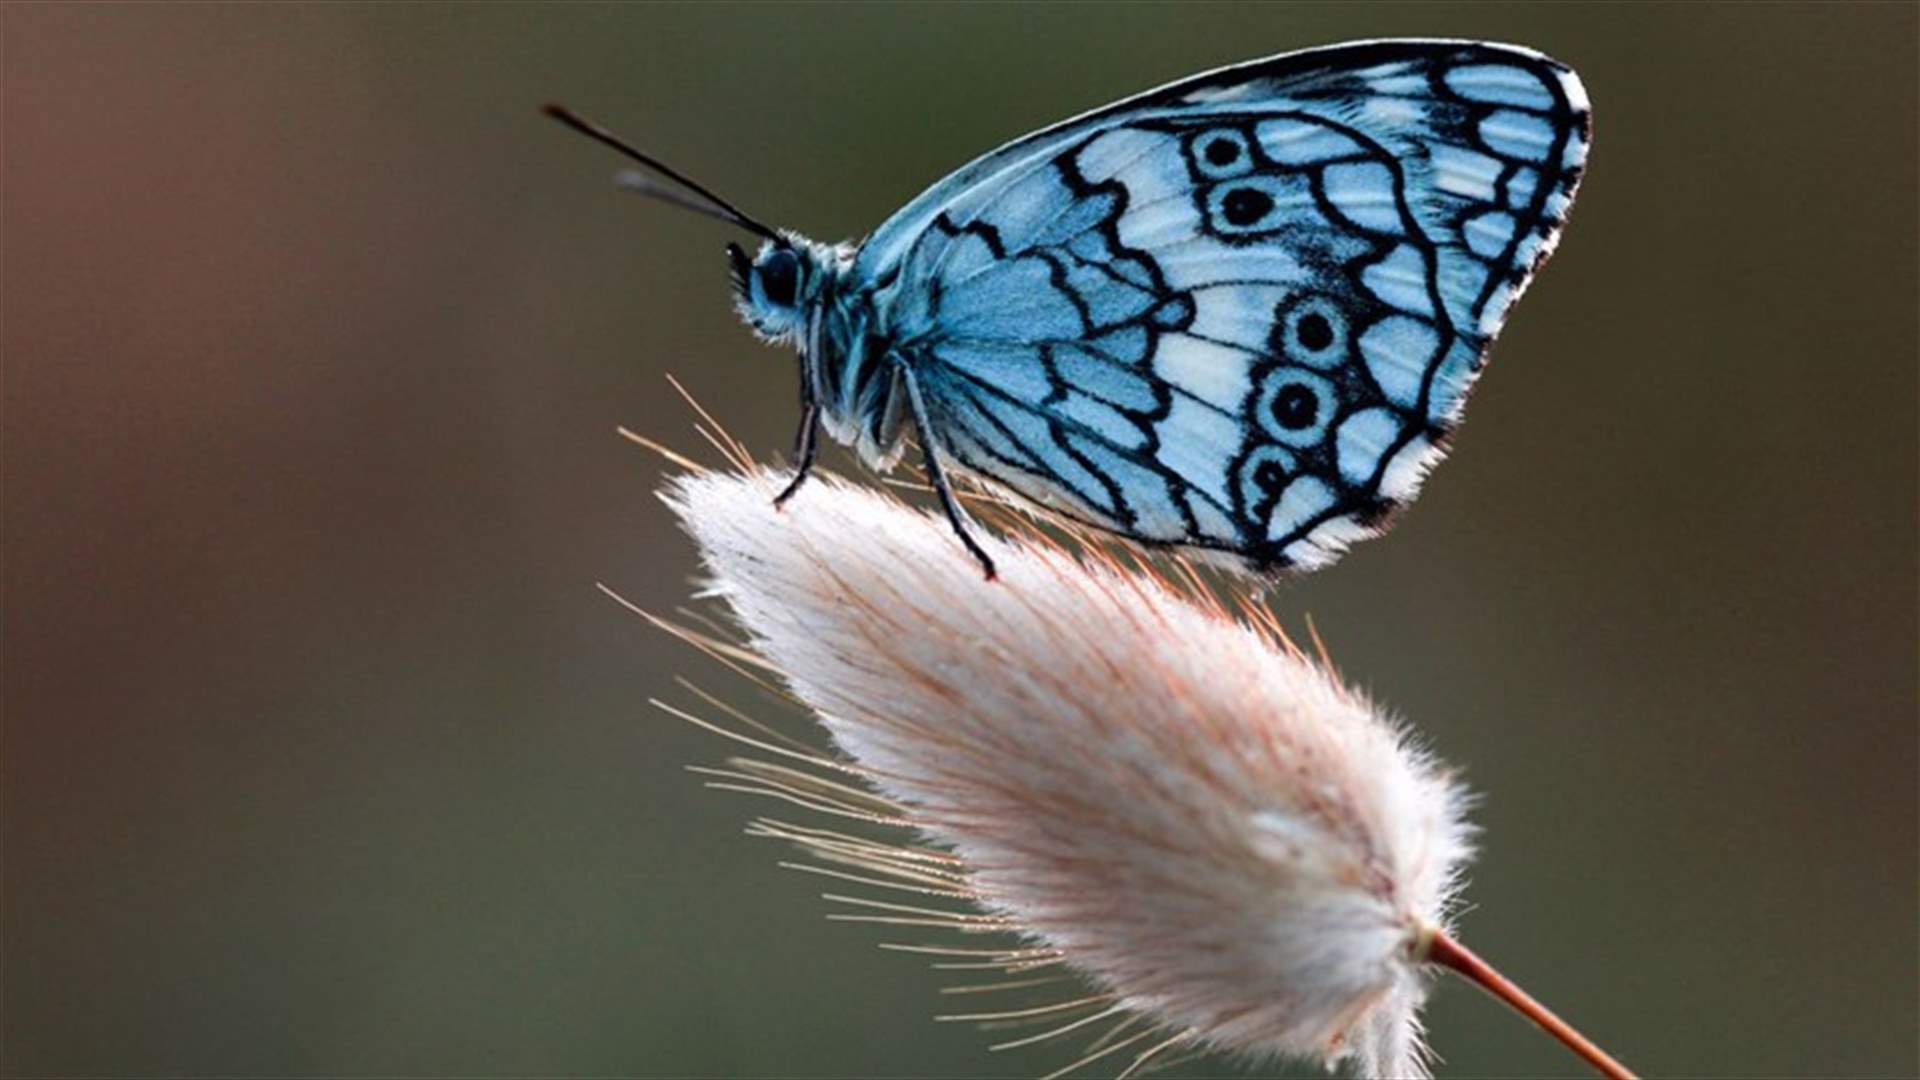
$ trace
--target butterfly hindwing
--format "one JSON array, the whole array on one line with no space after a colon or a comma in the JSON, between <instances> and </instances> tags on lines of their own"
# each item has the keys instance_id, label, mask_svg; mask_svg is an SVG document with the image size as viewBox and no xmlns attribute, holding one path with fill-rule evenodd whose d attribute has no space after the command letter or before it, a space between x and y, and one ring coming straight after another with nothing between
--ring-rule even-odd
<instances>
[{"instance_id":1,"label":"butterfly hindwing","mask_svg":"<svg viewBox=\"0 0 1920 1080\"><path fill-rule=\"evenodd\" d=\"M1390 42L1294 54L1205 75L1037 133L979 159L910 204L870 240L857 259L924 394L937 449L979 474L1088 522L1144 541L1217 549L1266 567L1322 565L1409 499L1438 456L1509 307L1559 235L1584 160L1588 119L1583 93L1569 71L1528 50L1455 42Z\"/></svg>"}]
</instances>

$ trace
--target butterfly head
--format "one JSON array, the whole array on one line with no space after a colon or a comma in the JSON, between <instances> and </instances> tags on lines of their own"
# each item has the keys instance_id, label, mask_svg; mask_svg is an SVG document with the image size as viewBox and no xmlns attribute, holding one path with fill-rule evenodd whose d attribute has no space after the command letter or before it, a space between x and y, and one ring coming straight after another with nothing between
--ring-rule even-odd
<instances>
[{"instance_id":1,"label":"butterfly head","mask_svg":"<svg viewBox=\"0 0 1920 1080\"><path fill-rule=\"evenodd\" d=\"M832 251L795 237L783 236L765 241L752 258L737 244L727 245L736 308L745 322L761 337L776 343L789 340L801 329L807 309L817 301L827 278Z\"/></svg>"}]
</instances>

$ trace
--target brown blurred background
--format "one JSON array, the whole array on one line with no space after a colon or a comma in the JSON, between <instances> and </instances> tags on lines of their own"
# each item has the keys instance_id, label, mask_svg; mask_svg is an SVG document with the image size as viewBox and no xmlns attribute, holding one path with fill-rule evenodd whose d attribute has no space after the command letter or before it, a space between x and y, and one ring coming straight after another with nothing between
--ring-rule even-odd
<instances>
[{"instance_id":1,"label":"brown blurred background","mask_svg":"<svg viewBox=\"0 0 1920 1080\"><path fill-rule=\"evenodd\" d=\"M1291 620L1311 613L1349 674L1419 724L1484 797L1465 938L1651 1074L1912 1075L1916 1059L1916 465L1916 8L1912 5L1171 7L10 6L4 22L4 1063L8 1075L1033 1074L1058 1057L987 1054L981 1032L931 1023L941 979L857 929L822 923L819 883L774 869L778 849L736 835L754 805L703 791L681 766L722 756L718 742L644 707L681 672L736 694L738 687L595 592L601 579L654 610L685 602L693 558L651 493L663 465L615 436L618 423L697 446L664 375L675 372L755 450L777 454L794 424L791 359L750 342L726 302L722 226L612 191L616 159L535 114L558 98L632 135L761 215L824 238L856 237L951 166L1041 123L1211 65L1354 36L1441 35L1521 41L1580 70L1598 110L1593 167L1561 253L1518 309L1451 459L1394 535L1268 597ZM1443 983L1430 1017L1445 1076L1579 1073L1568 1057L1464 987Z\"/></svg>"}]
</instances>

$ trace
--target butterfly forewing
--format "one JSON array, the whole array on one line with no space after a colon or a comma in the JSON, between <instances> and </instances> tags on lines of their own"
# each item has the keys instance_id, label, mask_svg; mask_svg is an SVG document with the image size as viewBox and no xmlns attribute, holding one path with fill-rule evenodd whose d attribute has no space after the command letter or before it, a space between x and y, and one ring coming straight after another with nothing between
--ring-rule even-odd
<instances>
[{"instance_id":1,"label":"butterfly forewing","mask_svg":"<svg viewBox=\"0 0 1920 1080\"><path fill-rule=\"evenodd\" d=\"M1567 69L1526 49L1453 42L1382 42L1293 54L1200 76L1028 136L965 167L902 210L864 246L854 265L922 391L937 451L978 474L1090 523L1145 541L1217 549L1263 568L1318 566L1379 526L1436 460L1507 310L1559 236L1585 158L1589 114L1578 82Z\"/></svg>"}]
</instances>

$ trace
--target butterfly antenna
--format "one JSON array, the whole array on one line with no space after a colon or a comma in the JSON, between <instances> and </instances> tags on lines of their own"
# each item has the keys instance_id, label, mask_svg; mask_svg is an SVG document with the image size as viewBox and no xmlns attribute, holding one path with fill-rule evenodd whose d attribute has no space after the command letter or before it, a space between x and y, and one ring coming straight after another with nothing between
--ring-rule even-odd
<instances>
[{"instance_id":1,"label":"butterfly antenna","mask_svg":"<svg viewBox=\"0 0 1920 1080\"><path fill-rule=\"evenodd\" d=\"M658 198L677 206L730 222L762 237L777 242L781 239L775 230L748 215L730 202L684 174L636 148L611 132L581 117L560 104L548 103L541 108L546 115L577 131L613 149L668 178L712 204L705 208L663 186L631 173L621 174L621 186Z\"/></svg>"},{"instance_id":2,"label":"butterfly antenna","mask_svg":"<svg viewBox=\"0 0 1920 1080\"><path fill-rule=\"evenodd\" d=\"M735 220L724 212L707 203L685 194L679 190L657 181L636 169L623 169L615 175L614 181L616 188L647 196L680 208L731 223Z\"/></svg>"}]
</instances>

